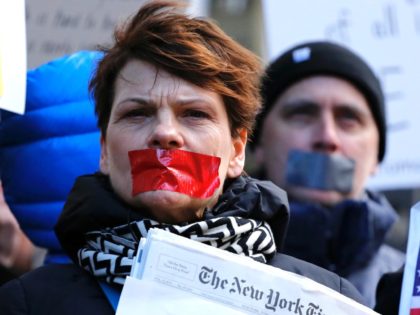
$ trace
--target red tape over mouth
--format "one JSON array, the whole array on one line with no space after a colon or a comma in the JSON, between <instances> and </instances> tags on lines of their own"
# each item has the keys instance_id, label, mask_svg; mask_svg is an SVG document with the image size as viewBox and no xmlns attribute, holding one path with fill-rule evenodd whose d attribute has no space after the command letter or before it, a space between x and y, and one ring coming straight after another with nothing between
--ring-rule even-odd
<instances>
[{"instance_id":1,"label":"red tape over mouth","mask_svg":"<svg viewBox=\"0 0 420 315\"><path fill-rule=\"evenodd\" d=\"M150 191L163 190L177 192L188 195L195 198L199 198L203 199L211 197L220 185L220 180L218 175L218 171L221 159L218 157L181 150L147 149L142 150L134 150L128 152L131 166L132 182L132 195L134 196L140 193Z\"/></svg>"}]
</instances>

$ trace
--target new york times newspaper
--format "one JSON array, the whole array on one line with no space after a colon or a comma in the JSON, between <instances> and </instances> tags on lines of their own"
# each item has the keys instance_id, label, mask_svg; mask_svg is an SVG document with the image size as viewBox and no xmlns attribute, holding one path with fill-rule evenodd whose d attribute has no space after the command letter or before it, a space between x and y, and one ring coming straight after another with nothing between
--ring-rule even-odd
<instances>
[{"instance_id":1,"label":"new york times newspaper","mask_svg":"<svg viewBox=\"0 0 420 315\"><path fill-rule=\"evenodd\" d=\"M136 263L133 267L131 277L127 278L116 315L145 314L149 312L156 314L197 314L198 309L200 314L245 314L259 314L263 315L286 314L315 315L331 315L348 314L357 315L377 313L329 288L302 276L254 261L250 258L237 255L157 229L152 229L140 246Z\"/></svg>"}]
</instances>

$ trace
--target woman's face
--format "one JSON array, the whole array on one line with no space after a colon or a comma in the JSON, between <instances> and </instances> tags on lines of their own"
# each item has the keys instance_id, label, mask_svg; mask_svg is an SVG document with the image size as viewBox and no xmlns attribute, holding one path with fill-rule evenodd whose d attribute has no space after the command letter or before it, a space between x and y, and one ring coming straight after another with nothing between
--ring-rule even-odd
<instances>
[{"instance_id":1,"label":"woman's face","mask_svg":"<svg viewBox=\"0 0 420 315\"><path fill-rule=\"evenodd\" d=\"M101 138L101 153L100 168L102 172L109 175L113 189L120 197L134 208L142 208L160 222L178 223L201 219L205 208L213 206L221 192L225 179L239 176L243 170L247 135L246 130L240 130L238 138L232 138L227 113L221 96L213 92L194 85L140 60L131 60L124 66L115 82L115 93L106 136ZM132 187L131 170L128 152L133 150L150 149L181 149L187 151L220 157L221 161L219 171L220 186L210 198L204 199L194 198L185 194L164 190L148 191L132 196Z\"/></svg>"}]
</instances>

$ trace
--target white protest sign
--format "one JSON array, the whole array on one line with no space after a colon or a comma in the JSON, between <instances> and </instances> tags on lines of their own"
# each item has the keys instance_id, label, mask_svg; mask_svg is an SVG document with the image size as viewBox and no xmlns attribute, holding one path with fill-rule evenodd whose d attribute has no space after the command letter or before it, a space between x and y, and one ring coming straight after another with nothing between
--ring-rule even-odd
<instances>
[{"instance_id":1,"label":"white protest sign","mask_svg":"<svg viewBox=\"0 0 420 315\"><path fill-rule=\"evenodd\" d=\"M215 314L209 310L233 309L232 312L218 312L222 314L259 314L263 315L280 314L305 314L330 315L351 314L355 315L370 314L377 314L372 310L337 292L305 277L257 262L248 257L241 256L157 229L150 229L145 243L141 244L132 274L122 292L116 315L132 315L134 311L145 308L155 310L152 314L176 314L191 315L200 310L200 314ZM140 297L145 291L149 297L154 294L155 298L146 298ZM165 312L158 311L164 305Z\"/></svg>"},{"instance_id":2,"label":"white protest sign","mask_svg":"<svg viewBox=\"0 0 420 315\"><path fill-rule=\"evenodd\" d=\"M70 1L60 0L32 0L27 2L27 18L28 42L27 46L28 52L28 62L29 68L33 68L58 57L81 50L94 50L101 46L106 46L112 44L113 32L116 26L124 21L138 10L138 9L146 0L74 0Z\"/></svg>"},{"instance_id":3,"label":"white protest sign","mask_svg":"<svg viewBox=\"0 0 420 315\"><path fill-rule=\"evenodd\" d=\"M113 34L115 27L134 15L146 0L64 0L32 0L27 2L28 64L28 68L33 68L58 57L81 50L94 50L101 46L109 46L113 40ZM206 0L189 1L192 5L188 8L192 14L205 15L207 11Z\"/></svg>"},{"instance_id":4,"label":"white protest sign","mask_svg":"<svg viewBox=\"0 0 420 315\"><path fill-rule=\"evenodd\" d=\"M382 82L386 98L388 129L387 153L378 173L368 183L372 188L383 189L412 188L420 186L420 148L417 144L417 139L420 132L420 124L417 119L420 115L420 0L378 0L374 1L354 0L319 0L315 1L307 0L281 1L275 0L262 0L269 61L290 47L305 41L316 40L331 40L349 47L363 57L372 67Z\"/></svg>"},{"instance_id":5,"label":"white protest sign","mask_svg":"<svg viewBox=\"0 0 420 315\"><path fill-rule=\"evenodd\" d=\"M400 315L411 314L420 314L420 203L418 203L412 207L410 212L409 235L406 254L406 261L404 269L402 288L401 293L399 313Z\"/></svg>"},{"instance_id":6,"label":"white protest sign","mask_svg":"<svg viewBox=\"0 0 420 315\"><path fill-rule=\"evenodd\" d=\"M26 50L25 15L25 0L16 0L14 1L0 1L0 108L17 113L23 114L25 110L26 86Z\"/></svg>"}]
</instances>

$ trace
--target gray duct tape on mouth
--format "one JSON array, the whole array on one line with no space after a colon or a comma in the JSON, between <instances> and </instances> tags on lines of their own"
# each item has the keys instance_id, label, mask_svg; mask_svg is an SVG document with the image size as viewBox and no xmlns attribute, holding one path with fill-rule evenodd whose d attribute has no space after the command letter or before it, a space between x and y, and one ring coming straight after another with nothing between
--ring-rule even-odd
<instances>
[{"instance_id":1,"label":"gray duct tape on mouth","mask_svg":"<svg viewBox=\"0 0 420 315\"><path fill-rule=\"evenodd\" d=\"M355 163L353 160L340 156L328 154L311 152L305 152L297 150L291 150L288 155L288 159L286 169L286 182L291 185L321 190L337 191L341 193L346 193L350 192L352 188Z\"/></svg>"}]
</instances>

